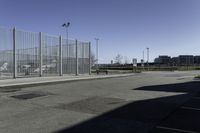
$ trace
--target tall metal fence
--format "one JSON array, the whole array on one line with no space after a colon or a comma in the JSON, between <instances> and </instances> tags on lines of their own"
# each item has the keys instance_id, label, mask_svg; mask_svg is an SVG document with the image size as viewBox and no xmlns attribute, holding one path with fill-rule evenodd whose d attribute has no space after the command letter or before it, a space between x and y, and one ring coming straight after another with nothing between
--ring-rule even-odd
<instances>
[{"instance_id":1,"label":"tall metal fence","mask_svg":"<svg viewBox=\"0 0 200 133\"><path fill-rule=\"evenodd\" d=\"M63 38L60 36L53 36L46 34L40 32L40 33L29 32L21 30L15 29L8 29L0 27L0 79L24 77L43 76L59 75L61 76L64 74L72 74L76 75L81 74L90 74L90 60L91 48L89 42L83 42L75 40L70 40Z\"/></svg>"}]
</instances>

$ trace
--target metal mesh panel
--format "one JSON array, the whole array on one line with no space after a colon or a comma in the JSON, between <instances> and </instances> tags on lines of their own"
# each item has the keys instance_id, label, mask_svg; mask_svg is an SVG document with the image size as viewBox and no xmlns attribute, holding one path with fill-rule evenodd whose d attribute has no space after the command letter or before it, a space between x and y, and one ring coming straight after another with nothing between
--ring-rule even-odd
<instances>
[{"instance_id":1,"label":"metal mesh panel","mask_svg":"<svg viewBox=\"0 0 200 133\"><path fill-rule=\"evenodd\" d=\"M39 66L39 34L37 33L28 32L20 30L16 30L16 55L17 69L17 73L18 77L29 76L38 76L38 74L36 71Z\"/></svg>"},{"instance_id":2,"label":"metal mesh panel","mask_svg":"<svg viewBox=\"0 0 200 133\"><path fill-rule=\"evenodd\" d=\"M75 74L76 70L76 48L75 41L73 40L68 40L67 42L67 39L63 39L62 43L63 42L62 46L63 45L62 47L63 51L62 50L63 54L63 74Z\"/></svg>"},{"instance_id":3,"label":"metal mesh panel","mask_svg":"<svg viewBox=\"0 0 200 133\"><path fill-rule=\"evenodd\" d=\"M89 73L89 43L82 42L78 42L78 62L79 70L79 74L82 74Z\"/></svg>"},{"instance_id":4,"label":"metal mesh panel","mask_svg":"<svg viewBox=\"0 0 200 133\"><path fill-rule=\"evenodd\" d=\"M59 73L59 38L54 36L44 35L43 38L43 45L42 49L43 59L43 66L42 64L43 75L58 75Z\"/></svg>"},{"instance_id":5,"label":"metal mesh panel","mask_svg":"<svg viewBox=\"0 0 200 133\"><path fill-rule=\"evenodd\" d=\"M12 62L13 56L13 48L12 33L13 35L12 30L4 28L0 28L0 79L5 78L11 78L13 73L13 60Z\"/></svg>"},{"instance_id":6,"label":"metal mesh panel","mask_svg":"<svg viewBox=\"0 0 200 133\"><path fill-rule=\"evenodd\" d=\"M73 40L62 39L62 57L59 53L61 49L59 42L59 37L55 36L49 36L51 35L30 32L19 30L0 28L0 79L5 78L17 77L21 77L40 76L59 75L59 71L64 73L62 74L74 74L78 73L80 74L89 73L89 43L80 42ZM60 71L61 65L60 67L61 62L62 60L62 71ZM13 55L14 48L15 43L15 54ZM15 61L16 67L13 63ZM78 61L78 67L76 66ZM41 69L42 73L39 73ZM16 73L13 71L16 70ZM14 59L14 55L16 60Z\"/></svg>"}]
</instances>

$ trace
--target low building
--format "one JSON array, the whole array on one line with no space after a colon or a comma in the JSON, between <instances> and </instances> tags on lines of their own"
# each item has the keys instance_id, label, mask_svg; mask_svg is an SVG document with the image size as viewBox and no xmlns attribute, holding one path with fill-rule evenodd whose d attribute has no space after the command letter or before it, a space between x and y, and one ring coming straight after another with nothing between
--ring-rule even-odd
<instances>
[{"instance_id":1,"label":"low building","mask_svg":"<svg viewBox=\"0 0 200 133\"><path fill-rule=\"evenodd\" d=\"M200 56L194 56L194 64L196 65L200 65Z\"/></svg>"},{"instance_id":2,"label":"low building","mask_svg":"<svg viewBox=\"0 0 200 133\"><path fill-rule=\"evenodd\" d=\"M170 58L172 57L165 55L161 56L157 57L159 58L155 58L154 63L157 65L172 66L184 66L199 65L200 63L200 56L186 55L179 55L178 57L174 57Z\"/></svg>"},{"instance_id":3,"label":"low building","mask_svg":"<svg viewBox=\"0 0 200 133\"><path fill-rule=\"evenodd\" d=\"M181 55L177 58L179 58L179 65L181 66L185 66L194 65L194 56L192 55Z\"/></svg>"},{"instance_id":4,"label":"low building","mask_svg":"<svg viewBox=\"0 0 200 133\"><path fill-rule=\"evenodd\" d=\"M170 65L171 57L166 55L161 55L163 56L159 56L158 58L155 58L154 63L157 64Z\"/></svg>"}]
</instances>

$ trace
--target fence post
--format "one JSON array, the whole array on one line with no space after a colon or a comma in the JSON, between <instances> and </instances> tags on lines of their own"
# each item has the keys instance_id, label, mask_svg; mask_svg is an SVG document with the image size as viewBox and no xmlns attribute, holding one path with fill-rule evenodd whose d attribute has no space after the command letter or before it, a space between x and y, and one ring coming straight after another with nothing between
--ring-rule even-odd
<instances>
[{"instance_id":1,"label":"fence post","mask_svg":"<svg viewBox=\"0 0 200 133\"><path fill-rule=\"evenodd\" d=\"M13 78L15 79L17 76L17 67L16 54L16 29L14 26L13 31Z\"/></svg>"},{"instance_id":2,"label":"fence post","mask_svg":"<svg viewBox=\"0 0 200 133\"><path fill-rule=\"evenodd\" d=\"M91 42L89 42L89 75L91 75Z\"/></svg>"},{"instance_id":3,"label":"fence post","mask_svg":"<svg viewBox=\"0 0 200 133\"><path fill-rule=\"evenodd\" d=\"M39 50L40 64L40 69L39 67L40 71L39 69L40 73L40 77L42 77L43 71L42 72L43 58L42 59L43 52L42 54L43 50L42 48L43 44L42 46L43 42L42 33L41 31L39 34Z\"/></svg>"},{"instance_id":4,"label":"fence post","mask_svg":"<svg viewBox=\"0 0 200 133\"><path fill-rule=\"evenodd\" d=\"M62 76L63 75L62 66L62 36L60 36L59 39L59 75Z\"/></svg>"},{"instance_id":5,"label":"fence post","mask_svg":"<svg viewBox=\"0 0 200 133\"><path fill-rule=\"evenodd\" d=\"M75 43L76 49L76 75L77 77L79 73L78 69L79 70L78 57L78 41L76 39Z\"/></svg>"}]
</instances>

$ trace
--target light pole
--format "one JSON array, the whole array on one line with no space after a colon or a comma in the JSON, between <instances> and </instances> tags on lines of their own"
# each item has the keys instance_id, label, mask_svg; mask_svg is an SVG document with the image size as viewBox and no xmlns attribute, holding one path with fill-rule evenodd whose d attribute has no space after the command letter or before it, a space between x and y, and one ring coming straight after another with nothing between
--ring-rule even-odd
<instances>
[{"instance_id":1,"label":"light pole","mask_svg":"<svg viewBox=\"0 0 200 133\"><path fill-rule=\"evenodd\" d=\"M99 38L95 38L96 42L96 70L98 70L98 44Z\"/></svg>"},{"instance_id":2,"label":"light pole","mask_svg":"<svg viewBox=\"0 0 200 133\"><path fill-rule=\"evenodd\" d=\"M142 52L142 60L141 64L143 68L144 71L144 62L145 64L144 57L144 49Z\"/></svg>"},{"instance_id":3,"label":"light pole","mask_svg":"<svg viewBox=\"0 0 200 133\"><path fill-rule=\"evenodd\" d=\"M68 27L70 26L70 22L67 22L65 23L61 26L66 28L66 35L67 39L66 37L67 41L67 46L68 44Z\"/></svg>"},{"instance_id":4,"label":"light pole","mask_svg":"<svg viewBox=\"0 0 200 133\"><path fill-rule=\"evenodd\" d=\"M66 28L66 35L67 43L66 41L67 51L67 58L70 58L69 57L69 52L68 39L68 29L70 25L70 22L67 22L63 24L62 27ZM69 60L67 59L67 64L69 64Z\"/></svg>"},{"instance_id":5,"label":"light pole","mask_svg":"<svg viewBox=\"0 0 200 133\"><path fill-rule=\"evenodd\" d=\"M147 48L147 62L148 72L149 70L149 48L147 46L146 50Z\"/></svg>"},{"instance_id":6,"label":"light pole","mask_svg":"<svg viewBox=\"0 0 200 133\"><path fill-rule=\"evenodd\" d=\"M144 49L142 54L143 56L143 58L142 58L144 62Z\"/></svg>"}]
</instances>

